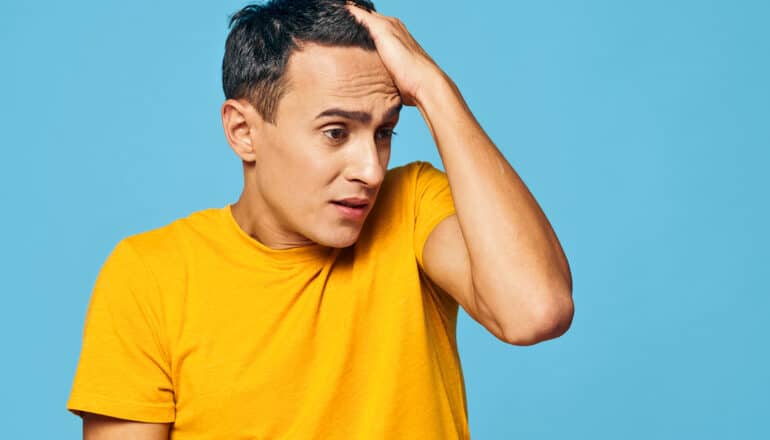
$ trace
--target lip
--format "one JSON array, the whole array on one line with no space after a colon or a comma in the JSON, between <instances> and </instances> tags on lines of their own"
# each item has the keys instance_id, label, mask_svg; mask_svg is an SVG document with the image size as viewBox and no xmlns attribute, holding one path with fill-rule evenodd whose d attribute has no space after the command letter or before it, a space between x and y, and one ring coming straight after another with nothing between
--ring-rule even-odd
<instances>
[{"instance_id":1,"label":"lip","mask_svg":"<svg viewBox=\"0 0 770 440\"><path fill-rule=\"evenodd\" d=\"M344 206L333 202L329 202L337 209L337 212L343 217L350 220L358 221L363 220L366 216L369 205L367 204L363 206L355 208L351 207Z\"/></svg>"},{"instance_id":2,"label":"lip","mask_svg":"<svg viewBox=\"0 0 770 440\"><path fill-rule=\"evenodd\" d=\"M368 205L370 204L370 200L368 198L352 197L342 199L338 200L334 200L334 202L344 202L349 204L360 205Z\"/></svg>"}]
</instances>

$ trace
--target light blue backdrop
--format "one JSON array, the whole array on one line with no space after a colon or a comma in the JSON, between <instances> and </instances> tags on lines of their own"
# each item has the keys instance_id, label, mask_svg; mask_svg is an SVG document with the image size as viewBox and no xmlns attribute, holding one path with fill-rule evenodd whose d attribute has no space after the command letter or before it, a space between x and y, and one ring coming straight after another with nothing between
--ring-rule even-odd
<instances>
[{"instance_id":1,"label":"light blue backdrop","mask_svg":"<svg viewBox=\"0 0 770 440\"><path fill-rule=\"evenodd\" d=\"M540 202L562 242L573 270L576 313L572 327L564 337L526 348L503 344L462 312L457 333L467 386L471 433L474 439L681 439L770 438L770 329L769 161L770 157L770 3L762 1L521 1L475 2L384 0L377 4L382 13L399 16L431 55L459 85L476 116ZM0 402L4 438L80 438L80 420L64 409L80 350L82 326L90 292L101 263L120 237L160 226L195 210L236 201L241 187L240 164L225 142L218 114L221 102L220 69L228 15L244 4L238 1L15 1L0 4L0 161L2 297L3 398ZM421 158L442 165L418 112L410 107L403 115L394 146L391 167Z\"/></svg>"}]
</instances>

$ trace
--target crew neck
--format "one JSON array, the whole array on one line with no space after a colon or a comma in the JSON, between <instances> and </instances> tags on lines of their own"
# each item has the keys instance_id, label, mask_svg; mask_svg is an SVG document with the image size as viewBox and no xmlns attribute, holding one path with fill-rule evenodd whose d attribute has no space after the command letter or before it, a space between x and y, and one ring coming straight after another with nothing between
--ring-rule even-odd
<instances>
[{"instance_id":1,"label":"crew neck","mask_svg":"<svg viewBox=\"0 0 770 440\"><path fill-rule=\"evenodd\" d=\"M241 243L246 251L257 258L261 257L275 263L294 263L305 262L313 260L324 260L331 253L334 248L321 245L317 243L309 245L285 249L274 249L269 247L247 234L236 221L232 212L232 204L228 204L219 209L222 215L232 236Z\"/></svg>"}]
</instances>

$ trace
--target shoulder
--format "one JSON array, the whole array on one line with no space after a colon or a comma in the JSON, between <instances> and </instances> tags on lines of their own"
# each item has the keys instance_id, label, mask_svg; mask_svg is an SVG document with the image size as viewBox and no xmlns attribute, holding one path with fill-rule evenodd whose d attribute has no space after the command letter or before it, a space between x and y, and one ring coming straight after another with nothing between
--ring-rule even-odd
<instances>
[{"instance_id":1,"label":"shoulder","mask_svg":"<svg viewBox=\"0 0 770 440\"><path fill-rule=\"evenodd\" d=\"M122 244L130 246L143 256L163 255L180 251L180 247L192 236L216 225L222 208L208 208L192 212L186 216L178 218L163 225L127 236L121 240Z\"/></svg>"},{"instance_id":2,"label":"shoulder","mask_svg":"<svg viewBox=\"0 0 770 440\"><path fill-rule=\"evenodd\" d=\"M373 214L377 217L383 216L388 217L400 212L409 216L414 216L419 200L428 188L440 188L448 186L445 173L434 167L430 162L417 160L389 169L386 174L378 194Z\"/></svg>"},{"instance_id":3,"label":"shoulder","mask_svg":"<svg viewBox=\"0 0 770 440\"><path fill-rule=\"evenodd\" d=\"M113 253L130 253L147 269L157 276L166 273L175 273L180 274L185 271L186 262L196 235L205 234L205 230L216 228L221 208L208 208L192 212L184 217L178 218L163 225L127 236L118 242Z\"/></svg>"},{"instance_id":4,"label":"shoulder","mask_svg":"<svg viewBox=\"0 0 770 440\"><path fill-rule=\"evenodd\" d=\"M391 182L400 182L409 181L415 179L423 172L427 169L434 168L430 162L421 160L415 160L390 169L387 171L385 179L386 181L390 178Z\"/></svg>"},{"instance_id":5,"label":"shoulder","mask_svg":"<svg viewBox=\"0 0 770 440\"><path fill-rule=\"evenodd\" d=\"M410 162L387 170L383 181L379 189L374 207L370 215L369 223L377 222L381 220L387 222L391 222L395 220L391 217L408 213L403 209L413 206L414 183L418 162Z\"/></svg>"},{"instance_id":6,"label":"shoulder","mask_svg":"<svg viewBox=\"0 0 770 440\"><path fill-rule=\"evenodd\" d=\"M422 161L413 161L392 168L387 171L379 193L384 198L402 196L406 195L413 196L418 186L420 177L424 175L426 170L435 169L430 162Z\"/></svg>"}]
</instances>

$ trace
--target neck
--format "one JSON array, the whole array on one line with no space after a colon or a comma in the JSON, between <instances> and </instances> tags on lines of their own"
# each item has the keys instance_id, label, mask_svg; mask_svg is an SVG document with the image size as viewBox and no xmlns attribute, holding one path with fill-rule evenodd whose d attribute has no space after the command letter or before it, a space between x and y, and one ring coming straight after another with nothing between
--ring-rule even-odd
<instances>
[{"instance_id":1,"label":"neck","mask_svg":"<svg viewBox=\"0 0 770 440\"><path fill-rule=\"evenodd\" d=\"M232 213L236 222L244 232L264 245L272 249L285 249L313 245L313 241L297 233L287 230L285 224L282 224L279 213L276 212L262 196L252 169L250 174L248 169L244 169L244 188L237 202L232 205Z\"/></svg>"}]
</instances>

